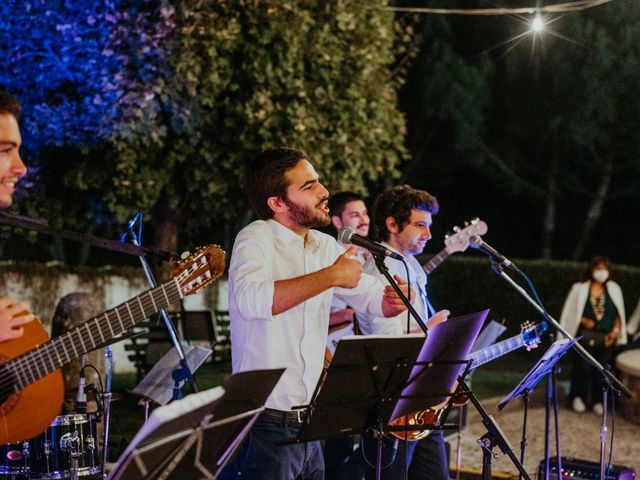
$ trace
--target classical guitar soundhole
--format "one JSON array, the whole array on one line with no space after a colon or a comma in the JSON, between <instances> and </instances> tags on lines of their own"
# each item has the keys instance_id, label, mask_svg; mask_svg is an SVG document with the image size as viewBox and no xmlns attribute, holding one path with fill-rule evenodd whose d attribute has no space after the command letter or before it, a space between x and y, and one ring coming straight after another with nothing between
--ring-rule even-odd
<instances>
[{"instance_id":1,"label":"classical guitar soundhole","mask_svg":"<svg viewBox=\"0 0 640 480\"><path fill-rule=\"evenodd\" d=\"M15 390L15 375L4 365L0 365L0 415L4 416L13 410L20 397L21 392ZM4 362L9 359L1 355L0 362Z\"/></svg>"}]
</instances>

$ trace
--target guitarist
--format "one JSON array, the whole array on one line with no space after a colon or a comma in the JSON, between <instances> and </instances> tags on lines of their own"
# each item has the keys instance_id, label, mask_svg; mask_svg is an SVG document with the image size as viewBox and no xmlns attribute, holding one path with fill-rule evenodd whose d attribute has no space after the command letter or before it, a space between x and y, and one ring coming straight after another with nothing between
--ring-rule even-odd
<instances>
[{"instance_id":1,"label":"guitarist","mask_svg":"<svg viewBox=\"0 0 640 480\"><path fill-rule=\"evenodd\" d=\"M0 209L5 209L11 206L16 182L27 173L27 168L20 157L19 150L21 143L21 137L18 122L20 110L20 105L17 99L0 88ZM29 312L25 302L14 303L12 299L6 296L0 298L0 342L19 338L23 333L23 325L33 320L35 316Z\"/></svg>"},{"instance_id":2,"label":"guitarist","mask_svg":"<svg viewBox=\"0 0 640 480\"><path fill-rule=\"evenodd\" d=\"M436 198L423 190L415 189L407 185L401 185L382 192L375 200L373 211L373 222L378 236L384 246L403 255L410 271L410 280L411 291L418 294L410 301L423 319L427 317L426 275L421 265L414 257L422 253L427 241L431 238L430 227L432 223L432 216L438 214L439 206ZM449 478L444 445L443 431L436 430L424 439L417 441L399 441L385 438L382 467L389 465L382 473L383 479L404 479L408 468L410 479L421 479L440 480ZM357 317L363 334L376 334L399 335L409 332L421 332L414 319L407 325L407 315L401 314L392 319L385 319L358 312ZM369 464L366 468L365 479L375 478L376 441L368 434L363 437L361 448ZM387 257L385 261L390 273L406 281L406 272L402 263ZM427 326L432 326L447 319L450 311L442 310L433 315L427 322ZM375 265L375 259L371 258L365 263L364 271L385 281Z\"/></svg>"},{"instance_id":3,"label":"guitarist","mask_svg":"<svg viewBox=\"0 0 640 480\"><path fill-rule=\"evenodd\" d=\"M358 193L345 191L339 192L329 198L328 204L331 224L336 235L342 229L347 227L352 229L357 233L365 237L368 235L370 222L366 206L363 199ZM348 306L338 298L334 296L332 301L330 319L330 332L333 327L337 327L345 325L349 326L353 325L354 319L354 310ZM369 255L368 251L364 249L356 247L356 252L352 257L364 264ZM348 329L349 333L353 335L355 329L355 325Z\"/></svg>"},{"instance_id":4,"label":"guitarist","mask_svg":"<svg viewBox=\"0 0 640 480\"><path fill-rule=\"evenodd\" d=\"M364 199L357 192L343 191L330 196L328 203L329 212L333 234L337 234L342 229L347 227L366 238L369 232L370 220ZM325 479L342 479L346 474L347 463L353 452L354 442L353 437L339 437L326 440L323 449L325 468ZM329 325L329 338L327 344L327 352L334 353L336 341L343 336L359 333L354 310L336 296L334 296L331 305ZM359 260L363 265L370 254L366 249L358 248L352 258ZM331 362L327 353L324 360Z\"/></svg>"}]
</instances>

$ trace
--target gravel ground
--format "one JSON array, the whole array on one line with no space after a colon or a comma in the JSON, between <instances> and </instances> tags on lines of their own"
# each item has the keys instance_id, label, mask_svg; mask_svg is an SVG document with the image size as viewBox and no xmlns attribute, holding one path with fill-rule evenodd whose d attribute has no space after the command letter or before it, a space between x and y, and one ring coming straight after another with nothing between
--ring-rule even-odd
<instances>
[{"instance_id":1,"label":"gravel ground","mask_svg":"<svg viewBox=\"0 0 640 480\"><path fill-rule=\"evenodd\" d=\"M590 412L579 414L561 406L559 413L561 455L598 462L600 457L600 434L601 418ZM612 463L633 468L640 473L640 425L629 422L618 414L615 419L615 431ZM531 477L535 478L537 467L544 454L545 409L543 404L533 398L529 410L527 424L527 435L528 445L526 450L525 467ZM516 457L520 458L520 446L522 431L524 404L519 400L512 402L501 412L496 409L501 397L482 401L483 407L495 418L514 450ZM473 406L469 405L469 422L462 435L462 466L469 468L482 468L482 454L477 441L486 431L479 415ZM497 448L494 451L499 453L499 457L493 461L493 472L517 473L517 470L509 458ZM608 415L607 450L607 460L610 446L611 418ZM551 448L552 456L556 455L552 414ZM455 439L452 443L452 466L455 465Z\"/></svg>"}]
</instances>

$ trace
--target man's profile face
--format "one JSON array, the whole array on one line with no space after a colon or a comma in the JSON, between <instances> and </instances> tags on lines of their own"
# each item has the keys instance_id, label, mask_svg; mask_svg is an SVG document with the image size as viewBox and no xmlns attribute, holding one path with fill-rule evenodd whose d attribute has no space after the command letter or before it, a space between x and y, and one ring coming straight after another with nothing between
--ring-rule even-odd
<instances>
[{"instance_id":1,"label":"man's profile face","mask_svg":"<svg viewBox=\"0 0 640 480\"><path fill-rule=\"evenodd\" d=\"M336 229L338 231L346 227L353 229L357 233L362 236L367 236L369 232L370 221L365 203L361 200L355 200L345 204L343 212L340 216L335 215L331 217L332 224Z\"/></svg>"},{"instance_id":2,"label":"man's profile face","mask_svg":"<svg viewBox=\"0 0 640 480\"><path fill-rule=\"evenodd\" d=\"M328 190L320 183L318 175L312 165L306 160L300 160L293 169L286 171L285 175L288 185L284 202L287 208L287 215L296 227L311 228L329 225L328 200Z\"/></svg>"},{"instance_id":3,"label":"man's profile face","mask_svg":"<svg viewBox=\"0 0 640 480\"><path fill-rule=\"evenodd\" d=\"M407 224L403 227L401 231L396 227L396 233L390 233L389 244L400 252L405 255L418 255L423 251L427 242L431 237L430 228L432 224L432 213L414 208L411 211L411 215Z\"/></svg>"},{"instance_id":4,"label":"man's profile face","mask_svg":"<svg viewBox=\"0 0 640 480\"><path fill-rule=\"evenodd\" d=\"M7 208L12 204L15 185L20 178L26 174L27 169L19 155L19 150L22 141L17 121L13 115L8 113L0 113L0 208Z\"/></svg>"}]
</instances>

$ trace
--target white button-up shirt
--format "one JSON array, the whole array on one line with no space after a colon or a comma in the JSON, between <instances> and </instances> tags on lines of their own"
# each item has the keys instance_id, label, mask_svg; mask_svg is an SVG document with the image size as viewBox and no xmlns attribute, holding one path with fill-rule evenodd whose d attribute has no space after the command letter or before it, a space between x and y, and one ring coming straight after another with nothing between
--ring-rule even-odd
<instances>
[{"instance_id":1,"label":"white button-up shirt","mask_svg":"<svg viewBox=\"0 0 640 480\"><path fill-rule=\"evenodd\" d=\"M364 313L357 311L358 324L362 333L368 335L372 334L379 335L401 335L406 332L408 311L406 311L393 318L382 318L378 316ZM412 291L417 296L411 299L411 304L426 324L428 313L426 303L427 298L426 293L427 276L419 262L412 256L403 256L408 266ZM407 281L407 274L404 266L401 261L386 257L385 264L389 269L391 276L397 275ZM375 264L375 259L371 256L364 264L364 272L372 275L386 283L388 283L384 276L380 273ZM412 316L410 326L411 331L420 328ZM396 251L385 242L381 242L388 250Z\"/></svg>"},{"instance_id":2,"label":"white button-up shirt","mask_svg":"<svg viewBox=\"0 0 640 480\"><path fill-rule=\"evenodd\" d=\"M274 282L306 275L332 265L344 250L333 237L310 229L306 239L273 220L251 222L238 234L234 244L229 271L229 305L233 372L263 369L286 368L285 372L266 402L267 407L289 411L295 406L308 404L322 371L328 327L331 301L334 294L359 311L382 317L383 283L369 275L363 275L358 286L354 289L330 288L310 299L280 314L272 315Z\"/></svg>"}]
</instances>

